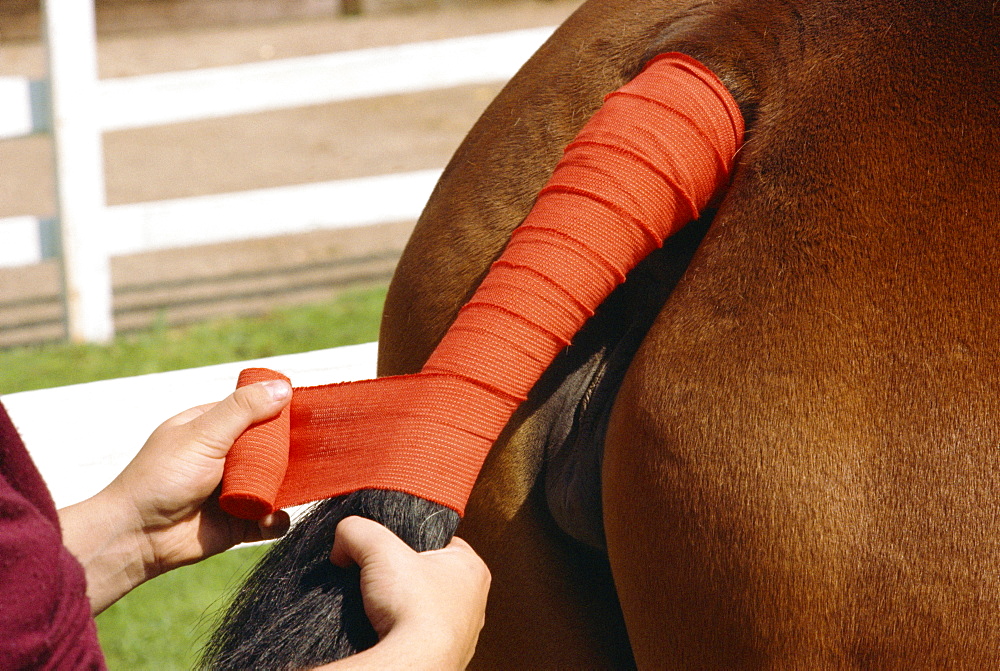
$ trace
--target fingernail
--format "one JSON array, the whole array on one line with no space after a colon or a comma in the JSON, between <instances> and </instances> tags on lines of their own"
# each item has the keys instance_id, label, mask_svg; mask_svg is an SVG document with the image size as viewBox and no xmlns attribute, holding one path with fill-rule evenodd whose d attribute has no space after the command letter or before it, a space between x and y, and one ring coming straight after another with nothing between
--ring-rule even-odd
<instances>
[{"instance_id":1,"label":"fingernail","mask_svg":"<svg viewBox=\"0 0 1000 671\"><path fill-rule=\"evenodd\" d=\"M274 401L278 401L286 399L291 393L291 386L283 380L268 380L261 383L263 385L269 396Z\"/></svg>"}]
</instances>

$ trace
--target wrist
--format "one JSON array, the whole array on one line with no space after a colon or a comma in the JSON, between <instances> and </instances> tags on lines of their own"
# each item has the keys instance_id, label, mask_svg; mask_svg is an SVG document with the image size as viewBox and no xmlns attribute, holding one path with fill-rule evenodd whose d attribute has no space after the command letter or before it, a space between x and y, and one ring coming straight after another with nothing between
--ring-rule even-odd
<instances>
[{"instance_id":1,"label":"wrist","mask_svg":"<svg viewBox=\"0 0 1000 671\"><path fill-rule=\"evenodd\" d=\"M387 662L393 659L406 662L406 668L416 669L437 670L465 669L469 661L460 645L461 637L435 626L421 626L415 623L409 625L400 623L384 636L376 648L384 647Z\"/></svg>"},{"instance_id":2,"label":"wrist","mask_svg":"<svg viewBox=\"0 0 1000 671\"><path fill-rule=\"evenodd\" d=\"M440 632L426 632L414 627L398 627L386 634L374 647L334 663L318 667L314 671L347 671L351 669L366 670L370 669L405 668L414 671L439 671L465 668L468 662L456 649L455 642L440 636Z\"/></svg>"},{"instance_id":3,"label":"wrist","mask_svg":"<svg viewBox=\"0 0 1000 671\"><path fill-rule=\"evenodd\" d=\"M88 499L58 511L64 544L84 568L87 582L87 592L93 614L97 615L136 586L156 575L156 564L151 555L140 520L134 510L116 499L113 493L107 489Z\"/></svg>"}]
</instances>

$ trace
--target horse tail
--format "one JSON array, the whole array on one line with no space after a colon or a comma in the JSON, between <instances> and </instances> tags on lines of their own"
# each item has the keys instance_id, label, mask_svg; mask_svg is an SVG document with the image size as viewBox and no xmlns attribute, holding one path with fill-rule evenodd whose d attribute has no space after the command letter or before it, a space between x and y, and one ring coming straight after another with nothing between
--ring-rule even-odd
<instances>
[{"instance_id":1,"label":"horse tail","mask_svg":"<svg viewBox=\"0 0 1000 671\"><path fill-rule=\"evenodd\" d=\"M276 542L250 574L205 647L199 666L212 669L288 669L309 668L334 661L371 647L378 639L364 612L357 567L341 568L331 563L330 554L337 524L346 517L357 514L385 525L417 551L440 549L450 541L460 520L456 511L405 493L382 490L363 490L320 502L302 518L284 538Z\"/></svg>"}]
</instances>

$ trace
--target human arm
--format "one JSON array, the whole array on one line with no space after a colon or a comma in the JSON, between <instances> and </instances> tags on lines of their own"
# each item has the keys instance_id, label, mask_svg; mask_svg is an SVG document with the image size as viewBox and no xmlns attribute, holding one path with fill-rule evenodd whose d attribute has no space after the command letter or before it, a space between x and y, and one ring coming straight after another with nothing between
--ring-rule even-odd
<instances>
[{"instance_id":1,"label":"human arm","mask_svg":"<svg viewBox=\"0 0 1000 671\"><path fill-rule=\"evenodd\" d=\"M471 659L485 618L485 608L490 579L488 568L467 543L456 537L442 550L417 553L382 525L360 517L347 517L337 527L331 560L339 566L359 565L362 594L366 613L380 639L374 647L348 658L319 668L325 670L408 668L413 669L464 669Z\"/></svg>"},{"instance_id":2,"label":"human arm","mask_svg":"<svg viewBox=\"0 0 1000 671\"><path fill-rule=\"evenodd\" d=\"M117 478L96 496L58 511L65 545L83 565L87 580L87 594L95 616L140 583L179 566L190 564L225 550L239 543L281 536L288 527L288 515L281 511L257 521L240 520L222 511L217 504L217 491L226 456L236 438L250 425L276 415L291 399L291 387L281 380L243 387L219 403L190 409L166 421L156 429L133 460Z\"/></svg>"}]
</instances>

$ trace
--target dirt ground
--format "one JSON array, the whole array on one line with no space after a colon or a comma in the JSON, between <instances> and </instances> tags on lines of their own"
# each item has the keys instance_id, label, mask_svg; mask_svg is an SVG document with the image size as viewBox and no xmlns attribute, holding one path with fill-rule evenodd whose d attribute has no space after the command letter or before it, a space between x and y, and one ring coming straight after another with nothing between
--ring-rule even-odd
<instances>
[{"instance_id":1,"label":"dirt ground","mask_svg":"<svg viewBox=\"0 0 1000 671\"><path fill-rule=\"evenodd\" d=\"M442 167L480 113L499 90L499 85L468 87L110 133L105 135L106 200L112 205ZM352 272L365 281L385 281L411 227L398 223L361 233L339 232L291 236L277 240L140 255L115 260L116 314L121 329L139 326L155 318L183 321L221 313L256 311L274 304L312 300L349 281ZM328 16L237 25L103 34L99 41L99 67L102 78L217 66L448 37L558 24L580 4L580 0L513 0L504 4L444 6L432 11L352 17ZM59 337L58 271L53 262L34 267L0 271L0 345ZM51 142L45 136L0 142L0 216L52 214ZM44 76L44 54L36 40L0 42L0 75ZM311 268L300 292L294 279L300 265ZM246 278L247 263L257 266L256 279ZM328 277L313 271L321 265L332 268ZM172 293L164 287L184 287Z\"/></svg>"}]
</instances>

